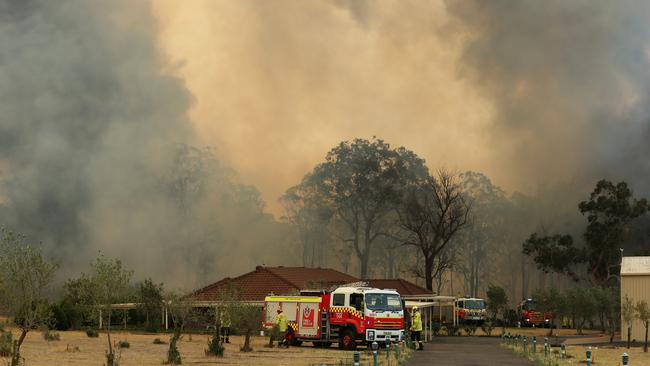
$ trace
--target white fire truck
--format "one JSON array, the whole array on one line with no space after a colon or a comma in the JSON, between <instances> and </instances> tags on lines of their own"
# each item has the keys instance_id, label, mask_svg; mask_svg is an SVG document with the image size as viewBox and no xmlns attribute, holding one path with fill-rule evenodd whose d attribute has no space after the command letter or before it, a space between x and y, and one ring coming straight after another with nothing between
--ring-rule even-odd
<instances>
[{"instance_id":1,"label":"white fire truck","mask_svg":"<svg viewBox=\"0 0 650 366\"><path fill-rule=\"evenodd\" d=\"M346 286L337 288L332 291L302 291L300 296L269 296L265 297L264 320L266 328L273 328L278 309L282 309L289 323L289 327L286 338L293 345L299 345L304 341L313 342L315 346L329 347L333 343L338 343L339 348L351 350L359 345L374 342L396 342L404 339L404 315L403 304L400 296L395 290L384 290L375 288Z\"/></svg>"}]
</instances>

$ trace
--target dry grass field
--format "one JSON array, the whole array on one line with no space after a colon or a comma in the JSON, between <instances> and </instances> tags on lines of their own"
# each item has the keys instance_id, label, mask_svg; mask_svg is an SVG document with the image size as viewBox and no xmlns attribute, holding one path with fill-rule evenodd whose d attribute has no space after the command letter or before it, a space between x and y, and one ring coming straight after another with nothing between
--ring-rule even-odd
<instances>
[{"instance_id":1,"label":"dry grass field","mask_svg":"<svg viewBox=\"0 0 650 366\"><path fill-rule=\"evenodd\" d=\"M231 343L226 345L225 357L219 358L204 355L208 340L208 335L192 335L191 341L189 335L185 335L179 345L184 365L254 365L258 366L293 365L337 364L341 361L352 361L352 352L339 350L335 348L329 349L314 348L311 344L286 349L264 348L269 338L252 337L254 351L249 353L239 353L239 347L243 344L244 338L237 336L231 337ZM104 364L104 356L107 346L106 335L101 332L99 338L90 338L83 332L76 331L60 332L60 341L45 342L40 331L29 333L21 350L26 362L26 366L49 366L53 365L100 366ZM114 340L127 340L130 344L130 348L121 350L120 366L161 365L166 355L168 345L152 344L156 337L168 343L169 336L165 334L141 334L118 332L111 334ZM364 354L364 360L370 360L369 355ZM0 359L1 365L4 359Z\"/></svg>"}]
</instances>

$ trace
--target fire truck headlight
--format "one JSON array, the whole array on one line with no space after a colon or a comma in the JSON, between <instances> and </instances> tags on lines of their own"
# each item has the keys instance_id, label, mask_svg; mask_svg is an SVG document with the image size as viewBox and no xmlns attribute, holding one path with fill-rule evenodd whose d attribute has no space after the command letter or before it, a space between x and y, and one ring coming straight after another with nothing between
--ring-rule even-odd
<instances>
[{"instance_id":1,"label":"fire truck headlight","mask_svg":"<svg viewBox=\"0 0 650 366\"><path fill-rule=\"evenodd\" d=\"M375 338L375 332L373 330L369 330L367 336L367 337L369 341L373 341Z\"/></svg>"}]
</instances>

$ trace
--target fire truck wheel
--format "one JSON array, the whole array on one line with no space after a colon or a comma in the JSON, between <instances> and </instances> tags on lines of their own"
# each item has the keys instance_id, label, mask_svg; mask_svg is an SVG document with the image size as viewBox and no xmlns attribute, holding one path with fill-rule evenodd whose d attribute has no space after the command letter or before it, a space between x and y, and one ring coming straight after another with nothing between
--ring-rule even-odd
<instances>
[{"instance_id":1,"label":"fire truck wheel","mask_svg":"<svg viewBox=\"0 0 650 366\"><path fill-rule=\"evenodd\" d=\"M339 348L341 349L348 350L352 350L356 349L355 333L350 330L345 330L341 335L339 341Z\"/></svg>"},{"instance_id":2,"label":"fire truck wheel","mask_svg":"<svg viewBox=\"0 0 650 366\"><path fill-rule=\"evenodd\" d=\"M289 330L289 331L286 336L287 343L292 346L299 346L303 343L302 342L297 339L293 330Z\"/></svg>"}]
</instances>

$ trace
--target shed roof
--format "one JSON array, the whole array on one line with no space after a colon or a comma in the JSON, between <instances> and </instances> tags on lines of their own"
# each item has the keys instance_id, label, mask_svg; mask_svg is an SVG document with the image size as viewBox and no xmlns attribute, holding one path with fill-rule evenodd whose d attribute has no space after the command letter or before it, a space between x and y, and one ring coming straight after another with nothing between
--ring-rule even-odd
<instances>
[{"instance_id":1,"label":"shed roof","mask_svg":"<svg viewBox=\"0 0 650 366\"><path fill-rule=\"evenodd\" d=\"M635 256L633 257L623 257L621 267L621 276L630 275L650 275L650 256Z\"/></svg>"}]
</instances>

